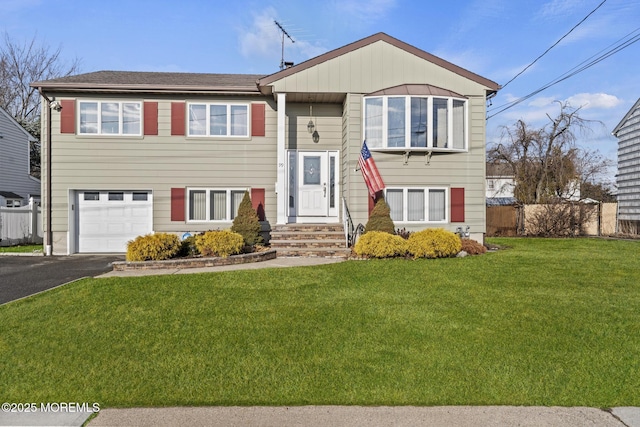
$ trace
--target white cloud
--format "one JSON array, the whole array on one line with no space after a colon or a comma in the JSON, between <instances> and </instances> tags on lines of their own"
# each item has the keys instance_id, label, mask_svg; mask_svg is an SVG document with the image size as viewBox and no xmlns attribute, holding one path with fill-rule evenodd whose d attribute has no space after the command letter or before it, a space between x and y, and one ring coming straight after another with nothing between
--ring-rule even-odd
<instances>
[{"instance_id":1,"label":"white cloud","mask_svg":"<svg viewBox=\"0 0 640 427\"><path fill-rule=\"evenodd\" d=\"M542 5L539 14L542 18L556 18L573 13L578 10L584 10L584 4L583 0L553 0Z\"/></svg>"},{"instance_id":2,"label":"white cloud","mask_svg":"<svg viewBox=\"0 0 640 427\"><path fill-rule=\"evenodd\" d=\"M335 2L334 6L339 14L345 14L349 15L351 19L355 19L359 21L371 23L385 17L389 11L395 7L397 0L341 0Z\"/></svg>"},{"instance_id":3,"label":"white cloud","mask_svg":"<svg viewBox=\"0 0 640 427\"><path fill-rule=\"evenodd\" d=\"M585 110L590 109L607 109L614 108L621 104L623 101L615 96L603 93L578 93L567 98L566 101L575 108L581 107Z\"/></svg>"},{"instance_id":4,"label":"white cloud","mask_svg":"<svg viewBox=\"0 0 640 427\"><path fill-rule=\"evenodd\" d=\"M277 18L276 10L270 7L258 14L254 16L252 25L250 29L244 31L240 36L240 47L242 55L246 57L251 57L255 56L264 57L272 57L280 52L281 44L281 37L279 31L274 22Z\"/></svg>"}]
</instances>

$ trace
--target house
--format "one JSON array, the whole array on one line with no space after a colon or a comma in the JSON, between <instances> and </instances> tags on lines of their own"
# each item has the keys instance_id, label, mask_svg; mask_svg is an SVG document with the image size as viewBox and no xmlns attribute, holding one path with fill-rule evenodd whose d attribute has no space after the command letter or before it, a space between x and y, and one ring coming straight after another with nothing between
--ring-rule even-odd
<instances>
[{"instance_id":1,"label":"house","mask_svg":"<svg viewBox=\"0 0 640 427\"><path fill-rule=\"evenodd\" d=\"M618 139L618 172L616 176L618 190L617 194L619 231L640 234L640 116L640 98L632 107L611 133Z\"/></svg>"},{"instance_id":2,"label":"house","mask_svg":"<svg viewBox=\"0 0 640 427\"><path fill-rule=\"evenodd\" d=\"M514 193L515 187L515 177L511 168L507 165L499 163L486 163L486 190L485 194L487 206L494 206L513 205L517 203Z\"/></svg>"},{"instance_id":3,"label":"house","mask_svg":"<svg viewBox=\"0 0 640 427\"><path fill-rule=\"evenodd\" d=\"M6 111L0 107L0 207L16 207L28 205L30 198L39 199L41 190L41 184L39 180L30 175L30 145L34 138Z\"/></svg>"},{"instance_id":4,"label":"house","mask_svg":"<svg viewBox=\"0 0 640 427\"><path fill-rule=\"evenodd\" d=\"M43 166L47 211L45 226L53 254L84 252L123 252L127 241L140 234L155 232L191 233L230 226L244 191L250 191L252 202L261 213L266 231L294 224L365 224L373 202L357 164L365 138L386 187L384 191L397 227L418 230L430 227L456 228L469 226L472 237L482 241L485 231L485 101L499 90L498 84L383 33L378 33L270 75L240 75L102 71L33 83L43 97L43 126L50 127L42 149L54 162Z\"/></svg>"}]
</instances>

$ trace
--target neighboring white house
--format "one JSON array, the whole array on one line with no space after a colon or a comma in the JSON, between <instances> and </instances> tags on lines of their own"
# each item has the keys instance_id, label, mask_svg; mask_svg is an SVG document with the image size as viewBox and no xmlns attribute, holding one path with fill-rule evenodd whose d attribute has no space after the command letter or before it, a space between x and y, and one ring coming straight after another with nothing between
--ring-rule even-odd
<instances>
[{"instance_id":1,"label":"neighboring white house","mask_svg":"<svg viewBox=\"0 0 640 427\"><path fill-rule=\"evenodd\" d=\"M618 145L618 170L617 177L619 214L618 219L622 228L626 228L625 223L633 228L637 231L640 224L640 100L639 98L633 106L614 129L611 133L619 140Z\"/></svg>"},{"instance_id":2,"label":"neighboring white house","mask_svg":"<svg viewBox=\"0 0 640 427\"><path fill-rule=\"evenodd\" d=\"M41 185L40 181L30 175L30 142L35 139L4 109L0 108L0 207L17 207L27 205L31 197L36 199L40 198Z\"/></svg>"},{"instance_id":3,"label":"neighboring white house","mask_svg":"<svg viewBox=\"0 0 640 427\"><path fill-rule=\"evenodd\" d=\"M515 183L514 175L513 174L506 165L487 163L486 168L486 185L485 194L487 206L512 205L517 202L514 195Z\"/></svg>"}]
</instances>

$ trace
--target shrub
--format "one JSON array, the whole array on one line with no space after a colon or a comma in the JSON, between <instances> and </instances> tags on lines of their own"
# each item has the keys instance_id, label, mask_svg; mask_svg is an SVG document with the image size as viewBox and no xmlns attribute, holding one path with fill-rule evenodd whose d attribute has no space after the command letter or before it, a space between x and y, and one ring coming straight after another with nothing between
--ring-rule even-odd
<instances>
[{"instance_id":1,"label":"shrub","mask_svg":"<svg viewBox=\"0 0 640 427\"><path fill-rule=\"evenodd\" d=\"M380 197L377 201L371 213L368 221L365 227L365 234L372 231L376 231L385 232L391 234L395 234L395 227L390 215L390 209L384 198Z\"/></svg>"},{"instance_id":2,"label":"shrub","mask_svg":"<svg viewBox=\"0 0 640 427\"><path fill-rule=\"evenodd\" d=\"M439 228L432 228L413 233L409 236L408 243L408 252L416 258L438 258L454 256L460 252L462 245L459 236L452 232Z\"/></svg>"},{"instance_id":3,"label":"shrub","mask_svg":"<svg viewBox=\"0 0 640 427\"><path fill-rule=\"evenodd\" d=\"M486 253L487 249L485 246L474 240L466 238L462 238L461 241L462 246L461 250L465 252L470 255L475 255L482 254Z\"/></svg>"},{"instance_id":4,"label":"shrub","mask_svg":"<svg viewBox=\"0 0 640 427\"><path fill-rule=\"evenodd\" d=\"M371 231L361 236L355 245L354 250L357 255L378 258L384 258L400 256L404 256L407 251L407 241L400 236L380 231Z\"/></svg>"},{"instance_id":5,"label":"shrub","mask_svg":"<svg viewBox=\"0 0 640 427\"><path fill-rule=\"evenodd\" d=\"M164 233L156 233L137 237L133 240L128 242L127 246L126 261L133 261L163 260L172 258L179 253L181 246L178 236L174 234Z\"/></svg>"},{"instance_id":6,"label":"shrub","mask_svg":"<svg viewBox=\"0 0 640 427\"><path fill-rule=\"evenodd\" d=\"M180 250L177 256L184 257L190 257L195 256L199 254L199 252L196 246L196 236L192 235L182 241Z\"/></svg>"},{"instance_id":7,"label":"shrub","mask_svg":"<svg viewBox=\"0 0 640 427\"><path fill-rule=\"evenodd\" d=\"M242 236L245 244L251 246L262 242L262 238L259 234L261 230L261 225L257 214L251 203L248 190L246 191L239 206L237 215L233 221L231 231L238 233Z\"/></svg>"},{"instance_id":8,"label":"shrub","mask_svg":"<svg viewBox=\"0 0 640 427\"><path fill-rule=\"evenodd\" d=\"M204 256L212 256L227 257L227 256L240 253L243 247L244 243L243 237L239 234L231 231L207 231L206 233L196 236L195 242L197 250Z\"/></svg>"}]
</instances>

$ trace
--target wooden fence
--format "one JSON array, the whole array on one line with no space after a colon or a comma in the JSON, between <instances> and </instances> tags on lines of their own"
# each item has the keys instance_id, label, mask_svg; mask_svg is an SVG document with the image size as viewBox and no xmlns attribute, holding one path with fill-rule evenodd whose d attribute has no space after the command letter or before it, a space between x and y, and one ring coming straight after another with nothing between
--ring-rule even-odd
<instances>
[{"instance_id":1,"label":"wooden fence","mask_svg":"<svg viewBox=\"0 0 640 427\"><path fill-rule=\"evenodd\" d=\"M517 206L494 206L486 208L487 237L534 235L538 233L536 221L550 205L519 205ZM566 230L566 235L576 235L580 234L596 236L601 235L612 235L616 233L617 213L617 203L602 203L598 204L573 204L580 209L574 209L575 215L582 215L581 219L577 217L575 223L583 224L581 228ZM570 223L566 227L574 227Z\"/></svg>"}]
</instances>

